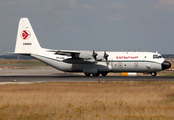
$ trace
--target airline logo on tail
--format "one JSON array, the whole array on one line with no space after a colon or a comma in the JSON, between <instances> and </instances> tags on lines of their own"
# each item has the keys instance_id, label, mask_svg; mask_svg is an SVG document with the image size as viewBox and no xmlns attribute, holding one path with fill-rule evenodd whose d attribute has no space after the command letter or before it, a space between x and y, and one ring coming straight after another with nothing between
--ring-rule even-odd
<instances>
[{"instance_id":1,"label":"airline logo on tail","mask_svg":"<svg viewBox=\"0 0 174 120\"><path fill-rule=\"evenodd\" d=\"M27 30L23 30L21 33L21 38L25 40L29 39L31 37L31 33Z\"/></svg>"}]
</instances>

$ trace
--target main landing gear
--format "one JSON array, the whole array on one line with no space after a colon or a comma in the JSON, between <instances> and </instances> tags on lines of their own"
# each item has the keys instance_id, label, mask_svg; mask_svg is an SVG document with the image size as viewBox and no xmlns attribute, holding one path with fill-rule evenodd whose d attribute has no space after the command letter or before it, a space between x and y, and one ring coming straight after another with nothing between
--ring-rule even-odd
<instances>
[{"instance_id":1,"label":"main landing gear","mask_svg":"<svg viewBox=\"0 0 174 120\"><path fill-rule=\"evenodd\" d=\"M94 76L99 76L101 73L102 76L106 76L107 74L107 72L103 72L99 73L100 72L96 73L85 73L85 76L90 76L92 74Z\"/></svg>"},{"instance_id":2,"label":"main landing gear","mask_svg":"<svg viewBox=\"0 0 174 120\"><path fill-rule=\"evenodd\" d=\"M151 72L151 76L156 76L157 74L157 72Z\"/></svg>"},{"instance_id":3,"label":"main landing gear","mask_svg":"<svg viewBox=\"0 0 174 120\"><path fill-rule=\"evenodd\" d=\"M90 76L92 74L90 73L85 73L85 76Z\"/></svg>"}]
</instances>

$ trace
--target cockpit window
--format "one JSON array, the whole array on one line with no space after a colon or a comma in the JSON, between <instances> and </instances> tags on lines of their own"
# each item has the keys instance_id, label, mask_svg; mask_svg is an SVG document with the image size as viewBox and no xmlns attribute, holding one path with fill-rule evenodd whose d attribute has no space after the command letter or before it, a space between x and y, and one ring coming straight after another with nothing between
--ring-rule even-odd
<instances>
[{"instance_id":1,"label":"cockpit window","mask_svg":"<svg viewBox=\"0 0 174 120\"><path fill-rule=\"evenodd\" d=\"M153 54L153 59L157 59L162 58L162 56L154 55Z\"/></svg>"},{"instance_id":2,"label":"cockpit window","mask_svg":"<svg viewBox=\"0 0 174 120\"><path fill-rule=\"evenodd\" d=\"M158 57L158 55L153 55L153 59L157 59Z\"/></svg>"}]
</instances>

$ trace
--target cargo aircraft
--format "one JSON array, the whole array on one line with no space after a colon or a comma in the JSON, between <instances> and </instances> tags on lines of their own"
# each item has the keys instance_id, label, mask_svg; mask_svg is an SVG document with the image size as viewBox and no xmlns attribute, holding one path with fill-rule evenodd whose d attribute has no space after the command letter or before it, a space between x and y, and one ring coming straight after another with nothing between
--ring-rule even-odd
<instances>
[{"instance_id":1,"label":"cargo aircraft","mask_svg":"<svg viewBox=\"0 0 174 120\"><path fill-rule=\"evenodd\" d=\"M94 51L80 51L62 50L46 49L41 47L36 37L28 18L21 18L19 22L15 51L13 54L28 55L41 61L59 70L67 72L83 72L86 76L90 76L91 74L94 76L98 76L101 74L102 76L106 76L108 72L133 72L148 73L152 75L152 76L156 76L158 71L162 71L171 67L171 66L170 62L166 61L165 60L158 52L115 52L99 51L97 52L93 50Z\"/></svg>"}]
</instances>

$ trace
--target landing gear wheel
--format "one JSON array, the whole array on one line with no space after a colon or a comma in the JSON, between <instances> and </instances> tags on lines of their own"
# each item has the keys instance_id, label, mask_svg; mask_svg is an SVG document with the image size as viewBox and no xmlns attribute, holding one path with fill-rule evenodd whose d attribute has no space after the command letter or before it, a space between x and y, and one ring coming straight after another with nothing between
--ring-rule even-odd
<instances>
[{"instance_id":1,"label":"landing gear wheel","mask_svg":"<svg viewBox=\"0 0 174 120\"><path fill-rule=\"evenodd\" d=\"M158 74L155 72L151 72L151 76L156 76Z\"/></svg>"},{"instance_id":2,"label":"landing gear wheel","mask_svg":"<svg viewBox=\"0 0 174 120\"><path fill-rule=\"evenodd\" d=\"M102 72L101 74L102 76L106 76L107 74L107 72Z\"/></svg>"},{"instance_id":3,"label":"landing gear wheel","mask_svg":"<svg viewBox=\"0 0 174 120\"><path fill-rule=\"evenodd\" d=\"M85 76L90 76L92 74L90 73L85 73Z\"/></svg>"},{"instance_id":4,"label":"landing gear wheel","mask_svg":"<svg viewBox=\"0 0 174 120\"><path fill-rule=\"evenodd\" d=\"M93 76L99 76L101 74L99 73L92 73Z\"/></svg>"}]
</instances>

